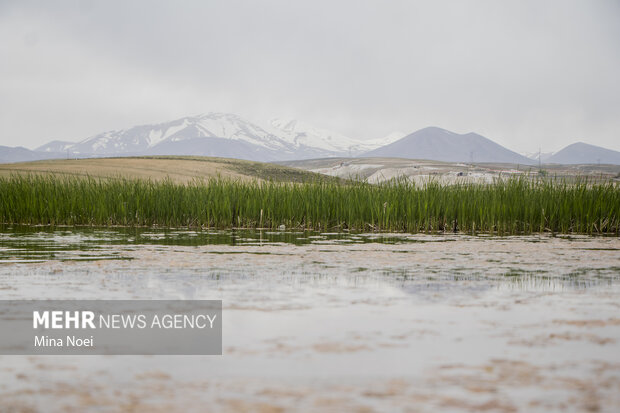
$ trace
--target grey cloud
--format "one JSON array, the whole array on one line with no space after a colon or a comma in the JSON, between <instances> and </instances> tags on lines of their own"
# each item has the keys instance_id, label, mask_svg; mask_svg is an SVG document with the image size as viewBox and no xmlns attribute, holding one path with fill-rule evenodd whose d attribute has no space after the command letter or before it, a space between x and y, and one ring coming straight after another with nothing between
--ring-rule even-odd
<instances>
[{"instance_id":1,"label":"grey cloud","mask_svg":"<svg viewBox=\"0 0 620 413\"><path fill-rule=\"evenodd\" d=\"M236 112L255 121L276 116L295 117L356 137L371 138L397 130L412 131L432 124L460 132L477 131L514 150L555 150L578 139L619 150L617 132L620 128L620 43L620 5L614 1L468 1L464 2L360 1L229 1L146 2L5 2L0 5L0 62L0 118L5 133L0 144L36 146L52 138L77 139L105 130L164 120L212 110Z\"/></svg>"}]
</instances>

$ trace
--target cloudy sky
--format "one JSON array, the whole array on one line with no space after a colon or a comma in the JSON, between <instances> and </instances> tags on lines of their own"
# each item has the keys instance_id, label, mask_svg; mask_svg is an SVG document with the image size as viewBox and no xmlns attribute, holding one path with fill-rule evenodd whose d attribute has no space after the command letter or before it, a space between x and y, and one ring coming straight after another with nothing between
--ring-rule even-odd
<instances>
[{"instance_id":1,"label":"cloudy sky","mask_svg":"<svg viewBox=\"0 0 620 413\"><path fill-rule=\"evenodd\" d=\"M218 1L0 1L0 145L36 147L52 139L76 141L103 131L165 121L209 111L232 112L253 121L266 121L275 117L291 117L362 139L379 137L396 130L410 132L432 124L461 133L476 131L516 151L553 151L578 140L620 150L620 0L498 1L289 1L228 0Z\"/></svg>"}]
</instances>

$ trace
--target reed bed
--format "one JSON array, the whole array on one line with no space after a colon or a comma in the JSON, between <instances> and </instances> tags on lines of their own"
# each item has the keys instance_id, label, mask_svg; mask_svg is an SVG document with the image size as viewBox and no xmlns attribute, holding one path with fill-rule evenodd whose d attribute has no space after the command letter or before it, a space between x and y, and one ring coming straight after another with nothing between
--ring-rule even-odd
<instances>
[{"instance_id":1,"label":"reed bed","mask_svg":"<svg viewBox=\"0 0 620 413\"><path fill-rule=\"evenodd\" d=\"M617 183L564 182L559 180L518 178L502 179L489 184L468 184L442 185L433 181L417 186L405 180L395 180L379 185L356 182L319 181L302 183L246 182L217 179L181 184L171 182L123 179L104 179L52 176L14 176L0 178L0 222L16 224L119 226L147 226L221 228L279 228L283 225L289 229L427 232L448 232L518 234L539 232L605 234L618 234L620 229L620 188Z\"/></svg>"}]
</instances>

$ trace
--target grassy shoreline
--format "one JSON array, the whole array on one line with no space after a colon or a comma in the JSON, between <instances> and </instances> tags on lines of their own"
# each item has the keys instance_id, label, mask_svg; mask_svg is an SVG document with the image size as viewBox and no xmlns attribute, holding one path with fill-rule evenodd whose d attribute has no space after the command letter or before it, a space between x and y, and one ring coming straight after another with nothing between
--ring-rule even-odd
<instances>
[{"instance_id":1,"label":"grassy shoreline","mask_svg":"<svg viewBox=\"0 0 620 413\"><path fill-rule=\"evenodd\" d=\"M421 186L398 180L378 185L324 181L297 183L268 182L213 179L182 184L166 180L104 179L31 175L21 176L0 177L0 222L7 224L48 225L141 226L235 228L278 228L282 225L290 229L425 232L448 232L512 234L523 234L539 232L599 234L618 234L620 230L620 186L614 183L568 183L556 180L505 179L491 184L468 184L444 185L431 181Z\"/></svg>"}]
</instances>

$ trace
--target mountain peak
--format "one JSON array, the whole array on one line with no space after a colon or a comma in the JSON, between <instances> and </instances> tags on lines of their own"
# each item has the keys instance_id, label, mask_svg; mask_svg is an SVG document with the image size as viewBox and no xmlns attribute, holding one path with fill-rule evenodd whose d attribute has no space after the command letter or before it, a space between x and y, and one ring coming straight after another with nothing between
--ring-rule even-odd
<instances>
[{"instance_id":1,"label":"mountain peak","mask_svg":"<svg viewBox=\"0 0 620 413\"><path fill-rule=\"evenodd\" d=\"M582 142L575 142L554 154L545 161L549 163L570 164L595 164L599 163L604 164L620 164L620 152L589 144Z\"/></svg>"},{"instance_id":2,"label":"mountain peak","mask_svg":"<svg viewBox=\"0 0 620 413\"><path fill-rule=\"evenodd\" d=\"M454 133L448 130L435 126L429 126L418 130L419 131L413 132L415 133L422 132L420 133L431 132L438 132L445 133L454 134Z\"/></svg>"},{"instance_id":3,"label":"mountain peak","mask_svg":"<svg viewBox=\"0 0 620 413\"><path fill-rule=\"evenodd\" d=\"M531 160L496 143L476 133L458 134L442 128L431 126L419 130L406 136L395 142L364 154L373 157L393 157L436 160L450 162L487 162L531 164Z\"/></svg>"}]
</instances>

